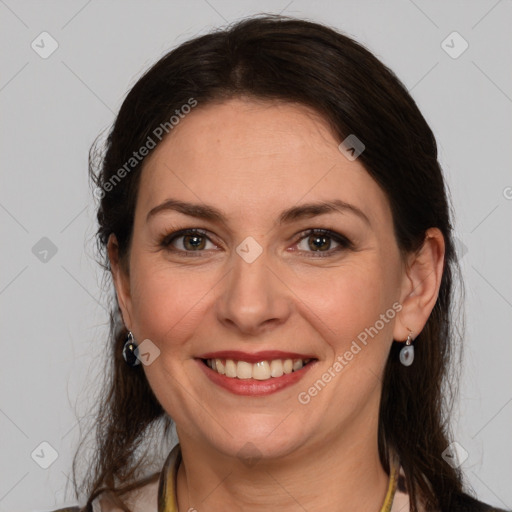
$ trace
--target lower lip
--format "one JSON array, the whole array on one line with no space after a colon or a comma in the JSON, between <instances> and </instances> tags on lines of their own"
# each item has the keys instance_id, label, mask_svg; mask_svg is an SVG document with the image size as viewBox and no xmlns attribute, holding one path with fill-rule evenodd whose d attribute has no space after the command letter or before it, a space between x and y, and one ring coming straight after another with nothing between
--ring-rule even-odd
<instances>
[{"instance_id":1,"label":"lower lip","mask_svg":"<svg viewBox=\"0 0 512 512\"><path fill-rule=\"evenodd\" d=\"M252 396L264 396L274 393L291 386L300 381L317 361L313 361L309 363L300 370L282 376L261 381L256 379L240 379L227 377L218 373L206 365L201 359L197 359L198 364L206 375L212 382L229 391L237 395Z\"/></svg>"}]
</instances>

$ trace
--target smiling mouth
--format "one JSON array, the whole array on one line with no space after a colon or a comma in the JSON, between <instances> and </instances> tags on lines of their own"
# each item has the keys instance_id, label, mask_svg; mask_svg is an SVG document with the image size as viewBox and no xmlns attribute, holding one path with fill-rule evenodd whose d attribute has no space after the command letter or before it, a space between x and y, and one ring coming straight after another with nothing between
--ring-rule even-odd
<instances>
[{"instance_id":1,"label":"smiling mouth","mask_svg":"<svg viewBox=\"0 0 512 512\"><path fill-rule=\"evenodd\" d=\"M312 358L304 359L276 359L261 361L253 364L245 361L230 359L222 359L216 358L214 359L202 359L202 362L215 372L226 377L236 379L253 379L262 381L280 377L284 375L300 371L303 367L316 360Z\"/></svg>"}]
</instances>

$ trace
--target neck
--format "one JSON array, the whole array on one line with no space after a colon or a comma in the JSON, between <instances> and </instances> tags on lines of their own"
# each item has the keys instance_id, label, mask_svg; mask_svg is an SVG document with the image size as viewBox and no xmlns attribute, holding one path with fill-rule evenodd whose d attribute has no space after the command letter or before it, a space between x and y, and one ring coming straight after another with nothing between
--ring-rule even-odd
<instances>
[{"instance_id":1,"label":"neck","mask_svg":"<svg viewBox=\"0 0 512 512\"><path fill-rule=\"evenodd\" d=\"M380 511L385 498L390 478L380 463L377 441L377 423L372 425L367 423L362 436L361 425L356 426L357 436L345 434L305 445L285 458L273 459L261 459L249 467L236 458L228 457L205 446L199 446L195 440L180 436L180 443L183 459L177 474L177 504L180 512L196 509L201 512L218 512L228 510L247 512L278 509L282 512L305 510L311 512L349 510L353 512Z\"/></svg>"}]
</instances>

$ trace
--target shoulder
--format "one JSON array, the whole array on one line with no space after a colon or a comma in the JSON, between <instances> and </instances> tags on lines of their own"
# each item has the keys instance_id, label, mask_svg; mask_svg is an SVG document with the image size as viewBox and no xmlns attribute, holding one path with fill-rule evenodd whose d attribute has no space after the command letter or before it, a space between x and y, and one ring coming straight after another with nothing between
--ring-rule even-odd
<instances>
[{"instance_id":1,"label":"shoulder","mask_svg":"<svg viewBox=\"0 0 512 512\"><path fill-rule=\"evenodd\" d=\"M158 508L158 489L159 481L157 480L148 483L122 496L123 500L132 512L157 512ZM103 493L92 502L92 508L93 512L122 512L122 510L108 494ZM81 507L76 506L57 509L49 512L80 512Z\"/></svg>"},{"instance_id":2,"label":"shoulder","mask_svg":"<svg viewBox=\"0 0 512 512\"><path fill-rule=\"evenodd\" d=\"M158 492L159 480L154 480L122 496L122 499L132 512L157 512L158 508ZM92 504L93 512L122 512L121 508L107 495L101 494Z\"/></svg>"},{"instance_id":3,"label":"shoulder","mask_svg":"<svg viewBox=\"0 0 512 512\"><path fill-rule=\"evenodd\" d=\"M69 507L66 507L51 511L49 512L78 512L80 511L80 507L78 506L73 506Z\"/></svg>"},{"instance_id":4,"label":"shoulder","mask_svg":"<svg viewBox=\"0 0 512 512\"><path fill-rule=\"evenodd\" d=\"M481 501L465 492L455 492L450 497L450 502L442 509L431 510L422 503L418 504L420 512L512 512L512 510L508 510L492 506ZM396 490L391 510L390 512L402 512L410 510L409 495L407 489L404 471L401 465L396 483Z\"/></svg>"},{"instance_id":5,"label":"shoulder","mask_svg":"<svg viewBox=\"0 0 512 512\"><path fill-rule=\"evenodd\" d=\"M465 493L461 493L453 496L452 503L450 507L450 512L511 512L501 508L497 508L480 501L477 499Z\"/></svg>"}]
</instances>

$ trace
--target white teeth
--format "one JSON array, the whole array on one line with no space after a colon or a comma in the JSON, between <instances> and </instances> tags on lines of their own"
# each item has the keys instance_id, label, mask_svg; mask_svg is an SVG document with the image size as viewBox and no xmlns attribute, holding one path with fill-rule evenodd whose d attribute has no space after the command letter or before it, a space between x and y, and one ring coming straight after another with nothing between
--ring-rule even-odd
<instances>
[{"instance_id":1,"label":"white teeth","mask_svg":"<svg viewBox=\"0 0 512 512\"><path fill-rule=\"evenodd\" d=\"M283 374L283 365L281 361L279 360L272 360L270 364L270 368L271 376L274 377L281 377Z\"/></svg>"},{"instance_id":2,"label":"white teeth","mask_svg":"<svg viewBox=\"0 0 512 512\"><path fill-rule=\"evenodd\" d=\"M220 374L224 375L225 373L225 366L220 359L215 359L214 362L215 360L216 371Z\"/></svg>"},{"instance_id":3,"label":"white teeth","mask_svg":"<svg viewBox=\"0 0 512 512\"><path fill-rule=\"evenodd\" d=\"M280 377L284 374L289 374L295 371L302 369L304 365L311 361L311 359L301 360L303 359L284 359L286 360L277 359L269 361L262 361L254 364L244 361L237 361L230 359L222 360L218 359L210 359L206 360L206 364L212 369L218 373L231 378L265 380Z\"/></svg>"},{"instance_id":4,"label":"white teeth","mask_svg":"<svg viewBox=\"0 0 512 512\"><path fill-rule=\"evenodd\" d=\"M238 361L237 365L237 369L236 376L240 379L248 379L252 378L252 366L250 363L243 361Z\"/></svg>"},{"instance_id":5,"label":"white teeth","mask_svg":"<svg viewBox=\"0 0 512 512\"><path fill-rule=\"evenodd\" d=\"M266 380L271 377L270 366L267 361L262 361L252 365L252 378L259 380Z\"/></svg>"},{"instance_id":6,"label":"white teeth","mask_svg":"<svg viewBox=\"0 0 512 512\"><path fill-rule=\"evenodd\" d=\"M235 362L232 360L228 359L226 360L225 371L225 375L228 377L237 377L237 366Z\"/></svg>"}]
</instances>

